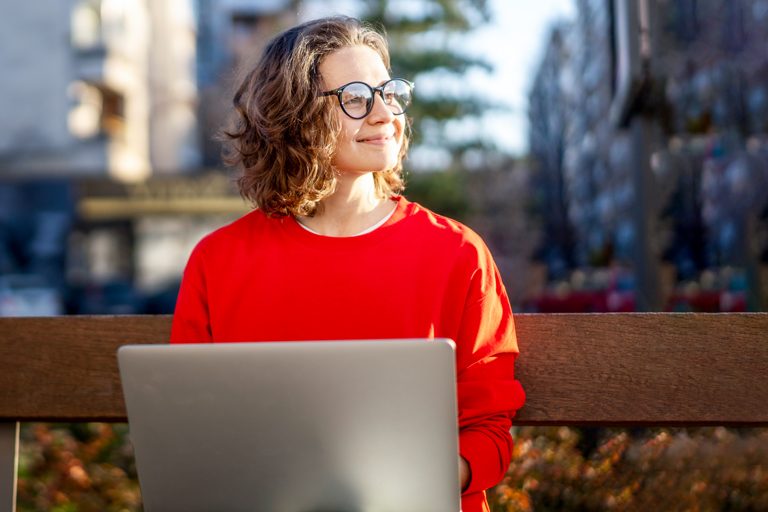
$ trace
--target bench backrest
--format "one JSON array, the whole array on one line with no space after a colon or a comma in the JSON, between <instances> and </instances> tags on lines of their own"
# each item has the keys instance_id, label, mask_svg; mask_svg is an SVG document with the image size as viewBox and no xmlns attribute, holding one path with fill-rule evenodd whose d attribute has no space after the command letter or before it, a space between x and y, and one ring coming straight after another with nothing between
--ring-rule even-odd
<instances>
[{"instance_id":1,"label":"bench backrest","mask_svg":"<svg viewBox=\"0 0 768 512\"><path fill-rule=\"evenodd\" d=\"M768 426L768 314L649 314L641 314L515 315L521 354L516 363L516 374L527 393L527 403L514 420L517 425L637 425L655 426L700 425ZM172 316L79 317L47 318L0 318L0 421L39 421L72 422L91 421L126 422L122 393L115 354L120 345L168 343Z\"/></svg>"}]
</instances>

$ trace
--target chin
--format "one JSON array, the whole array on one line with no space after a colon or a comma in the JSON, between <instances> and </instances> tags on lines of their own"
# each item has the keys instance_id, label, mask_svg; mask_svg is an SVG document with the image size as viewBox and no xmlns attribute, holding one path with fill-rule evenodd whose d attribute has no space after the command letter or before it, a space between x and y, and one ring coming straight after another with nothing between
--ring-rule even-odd
<instances>
[{"instance_id":1,"label":"chin","mask_svg":"<svg viewBox=\"0 0 768 512\"><path fill-rule=\"evenodd\" d=\"M340 147L333 162L336 167L341 173L362 174L385 171L393 169L398 166L400 149L399 145L396 147L384 148L355 148L351 151L345 151Z\"/></svg>"},{"instance_id":2,"label":"chin","mask_svg":"<svg viewBox=\"0 0 768 512\"><path fill-rule=\"evenodd\" d=\"M379 166L374 170L371 172L383 172L388 171L394 169L397 165L397 160L394 161L380 166Z\"/></svg>"},{"instance_id":3,"label":"chin","mask_svg":"<svg viewBox=\"0 0 768 512\"><path fill-rule=\"evenodd\" d=\"M398 159L389 159L378 161L371 161L372 159L362 165L346 166L337 164L337 168L341 174L353 174L357 175L370 174L376 172L385 172L394 169L398 164Z\"/></svg>"}]
</instances>

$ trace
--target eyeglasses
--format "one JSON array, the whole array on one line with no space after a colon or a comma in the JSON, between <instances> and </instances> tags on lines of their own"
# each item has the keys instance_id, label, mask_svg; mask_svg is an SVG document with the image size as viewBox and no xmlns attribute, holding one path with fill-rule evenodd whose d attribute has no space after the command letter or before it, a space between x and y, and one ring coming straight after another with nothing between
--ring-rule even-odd
<instances>
[{"instance_id":1,"label":"eyeglasses","mask_svg":"<svg viewBox=\"0 0 768 512\"><path fill-rule=\"evenodd\" d=\"M415 84L404 79L394 77L379 87L373 87L363 82L352 82L333 90L325 92L321 95L326 96L333 95L337 96L343 111L350 117L354 119L361 119L367 116L373 108L375 93L379 92L385 104L393 114L398 115L405 113L412 101L412 92Z\"/></svg>"}]
</instances>

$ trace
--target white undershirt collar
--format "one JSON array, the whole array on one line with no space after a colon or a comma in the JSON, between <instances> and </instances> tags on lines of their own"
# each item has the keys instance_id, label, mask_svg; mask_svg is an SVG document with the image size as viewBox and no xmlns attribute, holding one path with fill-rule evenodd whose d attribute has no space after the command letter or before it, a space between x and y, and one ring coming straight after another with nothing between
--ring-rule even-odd
<instances>
[{"instance_id":1,"label":"white undershirt collar","mask_svg":"<svg viewBox=\"0 0 768 512\"><path fill-rule=\"evenodd\" d=\"M383 225L394 213L397 208L393 208L387 216L377 223L369 228L352 236L350 237L354 237L366 234L371 232ZM311 229L303 224L297 220L297 224L306 230L314 234L321 236L325 236Z\"/></svg>"}]
</instances>

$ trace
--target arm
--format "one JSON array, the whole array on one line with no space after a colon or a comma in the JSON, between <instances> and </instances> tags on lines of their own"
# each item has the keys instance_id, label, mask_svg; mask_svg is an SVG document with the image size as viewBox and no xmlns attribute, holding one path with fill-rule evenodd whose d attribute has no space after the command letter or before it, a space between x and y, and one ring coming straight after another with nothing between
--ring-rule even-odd
<instances>
[{"instance_id":1,"label":"arm","mask_svg":"<svg viewBox=\"0 0 768 512\"><path fill-rule=\"evenodd\" d=\"M469 464L465 458L459 455L460 477L460 487L463 492L467 487L471 478L471 474Z\"/></svg>"},{"instance_id":2,"label":"arm","mask_svg":"<svg viewBox=\"0 0 768 512\"><path fill-rule=\"evenodd\" d=\"M514 380L514 364L518 351L513 319L506 293L494 264L488 255L484 267L482 263L473 277L457 340L457 379L460 435L460 454L467 462L470 476L468 485L464 489L464 495L482 491L498 483L503 477L509 466L513 445L510 433L511 419L524 402L524 393L518 381Z\"/></svg>"}]
</instances>

